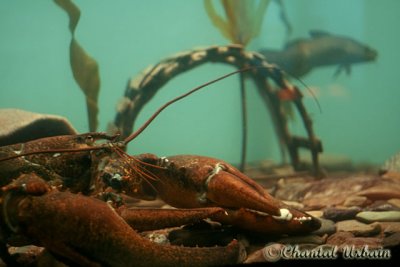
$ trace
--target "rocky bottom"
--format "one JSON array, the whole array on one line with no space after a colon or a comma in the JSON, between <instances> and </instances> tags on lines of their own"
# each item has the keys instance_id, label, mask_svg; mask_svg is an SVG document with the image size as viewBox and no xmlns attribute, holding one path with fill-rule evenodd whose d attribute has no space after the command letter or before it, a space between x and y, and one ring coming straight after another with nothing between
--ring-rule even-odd
<instances>
[{"instance_id":1,"label":"rocky bottom","mask_svg":"<svg viewBox=\"0 0 400 267\"><path fill-rule=\"evenodd\" d=\"M222 226L216 222L204 221L191 225L140 233L145 237L160 244L192 246L225 246L233 239L237 239L246 247L247 258L243 264L253 264L288 259L381 259L393 262L399 253L400 241L400 173L395 171L388 171L384 173L359 171L331 172L324 178L318 180L305 174L293 174L281 175L291 178L279 178L269 175L265 176L265 171L261 168L252 168L248 170L248 176L257 178L257 182L268 188L270 193L287 204L305 211L321 220L322 224L320 229L310 234L301 236L267 236L248 232L244 232L229 226ZM22 266L66 266L56 260L42 248L30 246L15 248L10 246L9 250ZM141 201L131 204L141 208L168 207L160 201Z\"/></svg>"},{"instance_id":2,"label":"rocky bottom","mask_svg":"<svg viewBox=\"0 0 400 267\"><path fill-rule=\"evenodd\" d=\"M309 235L281 237L271 241L261 247L252 243L248 248L249 255L244 263L269 262L284 259L345 259L361 260L365 259L386 260L386 264L399 259L400 245L400 173L397 169L381 171L369 166L363 166L364 171L354 169L343 171L332 171L324 178L319 180L303 175L294 175L289 178L274 179L275 181L264 179L256 180L267 188L273 188L269 191L276 197L297 208L305 211L321 220L322 224L321 228ZM250 177L262 177L263 171L258 168L254 168L249 173Z\"/></svg>"}]
</instances>

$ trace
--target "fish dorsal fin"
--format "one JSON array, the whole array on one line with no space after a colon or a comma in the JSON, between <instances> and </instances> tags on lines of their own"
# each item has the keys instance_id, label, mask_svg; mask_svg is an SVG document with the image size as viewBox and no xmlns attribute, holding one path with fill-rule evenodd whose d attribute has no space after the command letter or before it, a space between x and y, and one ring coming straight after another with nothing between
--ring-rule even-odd
<instances>
[{"instance_id":1,"label":"fish dorsal fin","mask_svg":"<svg viewBox=\"0 0 400 267\"><path fill-rule=\"evenodd\" d=\"M325 31L319 30L310 30L309 33L312 38L317 38L324 37L332 35L331 34Z\"/></svg>"}]
</instances>

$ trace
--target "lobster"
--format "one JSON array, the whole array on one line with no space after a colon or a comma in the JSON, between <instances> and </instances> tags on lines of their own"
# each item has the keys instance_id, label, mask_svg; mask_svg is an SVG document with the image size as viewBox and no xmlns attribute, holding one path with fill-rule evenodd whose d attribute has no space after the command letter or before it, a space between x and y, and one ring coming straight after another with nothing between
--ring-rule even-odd
<instances>
[{"instance_id":1,"label":"lobster","mask_svg":"<svg viewBox=\"0 0 400 267\"><path fill-rule=\"evenodd\" d=\"M202 266L231 264L244 261L245 250L238 240L232 240L227 246L192 248L156 244L140 236L136 231L150 230L183 225L208 218L215 221L251 231L266 234L287 234L312 232L320 227L319 220L303 212L287 206L267 193L261 186L229 164L224 161L203 156L185 155L161 157L152 154L128 155L125 151L128 143L134 139L168 106L212 83L237 73L250 70L246 68L226 75L202 85L168 102L160 108L139 129L123 140L118 140L118 135L109 135L105 133L90 133L48 137L23 143L0 147L1 217L0 255L7 264L14 264L14 259L8 254L7 246L20 246L31 244L44 247L58 259L66 263L88 266L174 266ZM123 202L123 195L143 199L154 199L158 197L177 209L129 209Z\"/></svg>"}]
</instances>

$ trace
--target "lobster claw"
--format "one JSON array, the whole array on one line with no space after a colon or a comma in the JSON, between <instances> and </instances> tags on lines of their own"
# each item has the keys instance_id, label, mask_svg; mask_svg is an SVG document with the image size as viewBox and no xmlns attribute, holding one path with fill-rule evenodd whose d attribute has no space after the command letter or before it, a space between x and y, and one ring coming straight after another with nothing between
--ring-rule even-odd
<instances>
[{"instance_id":1,"label":"lobster claw","mask_svg":"<svg viewBox=\"0 0 400 267\"><path fill-rule=\"evenodd\" d=\"M202 201L214 203L219 206L229 208L236 208L241 207L264 212L276 216L281 215L280 208L280 203L269 195L264 189L246 176L230 165L222 162L216 162L214 168L205 181L206 192L202 195L205 199Z\"/></svg>"},{"instance_id":2,"label":"lobster claw","mask_svg":"<svg viewBox=\"0 0 400 267\"><path fill-rule=\"evenodd\" d=\"M293 217L289 211L281 202L270 195L259 185L251 179L229 164L217 159L202 156L186 155L182 155L159 158L151 154L143 154L136 157L138 160L147 163L146 169L152 168L149 171L158 179L151 184L157 192L158 196L167 203L178 208L193 208L210 207L215 206L230 209L235 209L244 208L266 213L273 216L278 220L289 220ZM153 168L149 167L150 164L157 166Z\"/></svg>"},{"instance_id":3,"label":"lobster claw","mask_svg":"<svg viewBox=\"0 0 400 267\"><path fill-rule=\"evenodd\" d=\"M115 189L133 197L142 197L147 195L151 197L157 196L173 207L193 209L197 208L216 207L223 208L226 212L215 214L210 214L210 218L220 222L237 226L241 228L264 233L291 233L310 232L320 227L320 221L301 211L289 207L266 192L261 186L229 164L217 159L202 156L182 155L159 158L152 154L142 154L137 156L130 156L131 166L135 166L136 172L126 171L132 168L114 166L105 177L125 177L116 184L109 181L103 177L107 184Z\"/></svg>"},{"instance_id":4,"label":"lobster claw","mask_svg":"<svg viewBox=\"0 0 400 267\"><path fill-rule=\"evenodd\" d=\"M229 164L220 160L208 157L187 155L181 155L158 159L158 165L165 168L164 173L159 176L160 182L154 183L160 197L166 202L176 207L194 208L212 206L222 207L226 210L225 214L216 214L210 217L222 223L234 225L251 231L270 234L282 234L311 232L319 228L321 224L319 220L299 210L289 207L269 194L261 186Z\"/></svg>"},{"instance_id":5,"label":"lobster claw","mask_svg":"<svg viewBox=\"0 0 400 267\"><path fill-rule=\"evenodd\" d=\"M219 222L225 224L233 225L245 230L261 233L278 235L285 234L293 234L308 233L318 229L321 225L321 221L305 213L289 207L287 209L291 215L289 220L277 220L275 216L243 208L235 210L226 210L226 214L215 214L211 215L211 219Z\"/></svg>"}]
</instances>

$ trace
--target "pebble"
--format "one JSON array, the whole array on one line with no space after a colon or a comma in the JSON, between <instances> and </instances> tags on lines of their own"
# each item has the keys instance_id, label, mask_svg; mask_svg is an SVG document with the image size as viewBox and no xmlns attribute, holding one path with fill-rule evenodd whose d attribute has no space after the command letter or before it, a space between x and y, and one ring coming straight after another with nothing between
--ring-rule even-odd
<instances>
[{"instance_id":1,"label":"pebble","mask_svg":"<svg viewBox=\"0 0 400 267\"><path fill-rule=\"evenodd\" d=\"M343 231L344 232L349 232L353 234L355 236L371 236L377 234L381 231L381 227L378 223L370 224L365 224L360 222L356 220L344 220L346 221L341 221L336 223L336 228L337 232Z\"/></svg>"},{"instance_id":2,"label":"pebble","mask_svg":"<svg viewBox=\"0 0 400 267\"><path fill-rule=\"evenodd\" d=\"M269 254L268 251L274 251L279 253L285 246L285 245L277 243L270 243L266 245L266 246L251 253L249 255L245 261L242 263L246 264L259 263L272 262L280 259L280 257L276 254ZM274 250L270 250L267 248L271 247L275 249Z\"/></svg>"},{"instance_id":3,"label":"pebble","mask_svg":"<svg viewBox=\"0 0 400 267\"><path fill-rule=\"evenodd\" d=\"M257 250L250 254L244 262L244 264L258 263L267 262L264 256L264 248Z\"/></svg>"},{"instance_id":4,"label":"pebble","mask_svg":"<svg viewBox=\"0 0 400 267\"><path fill-rule=\"evenodd\" d=\"M382 185L380 186L375 186L359 192L357 195L364 196L370 199L371 200L387 200L393 198L400 198L400 193L399 186L389 185Z\"/></svg>"},{"instance_id":5,"label":"pebble","mask_svg":"<svg viewBox=\"0 0 400 267\"><path fill-rule=\"evenodd\" d=\"M400 232L400 222L377 222L380 224L384 234L387 236L395 233Z\"/></svg>"},{"instance_id":6,"label":"pebble","mask_svg":"<svg viewBox=\"0 0 400 267\"><path fill-rule=\"evenodd\" d=\"M400 208L400 199L398 198L391 198L393 199L389 199L387 202L392 205L396 207Z\"/></svg>"},{"instance_id":7,"label":"pebble","mask_svg":"<svg viewBox=\"0 0 400 267\"><path fill-rule=\"evenodd\" d=\"M336 227L335 223L331 220L320 218L319 219L321 222L321 227L317 230L313 232L312 233L312 234L319 235L328 234L328 235L332 234L336 232Z\"/></svg>"},{"instance_id":8,"label":"pebble","mask_svg":"<svg viewBox=\"0 0 400 267\"><path fill-rule=\"evenodd\" d=\"M325 208L323 211L323 217L330 220L334 221L338 221L352 219L361 211L361 208L357 207L345 208L340 208L328 207L330 208Z\"/></svg>"},{"instance_id":9,"label":"pebble","mask_svg":"<svg viewBox=\"0 0 400 267\"><path fill-rule=\"evenodd\" d=\"M400 173L400 152L398 152L398 153L394 155L385 162L381 169L381 170L397 172Z\"/></svg>"},{"instance_id":10,"label":"pebble","mask_svg":"<svg viewBox=\"0 0 400 267\"><path fill-rule=\"evenodd\" d=\"M381 238L371 237L354 237L353 233L347 232L337 232L329 237L326 244L334 246L338 246L340 252L344 246L354 246L357 248L362 248L366 246L367 244L369 249L380 248L381 248L383 244L383 240Z\"/></svg>"},{"instance_id":11,"label":"pebble","mask_svg":"<svg viewBox=\"0 0 400 267\"><path fill-rule=\"evenodd\" d=\"M319 210L310 210L312 211L307 211L308 214L314 217L319 218L323 217L323 211Z\"/></svg>"},{"instance_id":12,"label":"pebble","mask_svg":"<svg viewBox=\"0 0 400 267\"><path fill-rule=\"evenodd\" d=\"M353 238L354 238L354 235L350 232L337 232L332 235L328 237L326 244L334 245L338 245L338 246L346 242L346 240Z\"/></svg>"},{"instance_id":13,"label":"pebble","mask_svg":"<svg viewBox=\"0 0 400 267\"><path fill-rule=\"evenodd\" d=\"M400 221L400 211L364 211L357 214L356 217L359 221L367 222L374 222L378 221L389 222L393 222Z\"/></svg>"},{"instance_id":14,"label":"pebble","mask_svg":"<svg viewBox=\"0 0 400 267\"><path fill-rule=\"evenodd\" d=\"M10 247L9 250L10 255L16 260L19 265L17 266L34 266L35 263L45 253L45 249L44 248L31 245L27 245L29 246L15 247ZM54 259L53 262L54 264Z\"/></svg>"},{"instance_id":15,"label":"pebble","mask_svg":"<svg viewBox=\"0 0 400 267\"><path fill-rule=\"evenodd\" d=\"M398 210L400 209L386 201L379 200L377 201L376 201L367 207L366 206L365 211L389 211Z\"/></svg>"},{"instance_id":16,"label":"pebble","mask_svg":"<svg viewBox=\"0 0 400 267\"><path fill-rule=\"evenodd\" d=\"M282 201L282 202L290 207L297 209L302 210L304 209L304 205L301 203L294 201Z\"/></svg>"},{"instance_id":17,"label":"pebble","mask_svg":"<svg viewBox=\"0 0 400 267\"><path fill-rule=\"evenodd\" d=\"M398 232L384 238L383 241L383 246L386 247L392 247L400 245L400 232Z\"/></svg>"},{"instance_id":18,"label":"pebble","mask_svg":"<svg viewBox=\"0 0 400 267\"><path fill-rule=\"evenodd\" d=\"M363 196L352 195L352 196L347 197L344 202L343 205L347 207L359 206L362 207L366 205L369 201L367 197Z\"/></svg>"},{"instance_id":19,"label":"pebble","mask_svg":"<svg viewBox=\"0 0 400 267\"><path fill-rule=\"evenodd\" d=\"M153 242L161 245L165 245L169 244L169 241L166 235L165 234L157 233L148 233L150 234L146 235L146 238Z\"/></svg>"},{"instance_id":20,"label":"pebble","mask_svg":"<svg viewBox=\"0 0 400 267\"><path fill-rule=\"evenodd\" d=\"M384 179L398 181L400 180L400 172L394 171L387 171L383 173L381 177Z\"/></svg>"}]
</instances>

